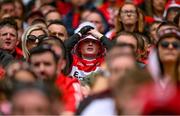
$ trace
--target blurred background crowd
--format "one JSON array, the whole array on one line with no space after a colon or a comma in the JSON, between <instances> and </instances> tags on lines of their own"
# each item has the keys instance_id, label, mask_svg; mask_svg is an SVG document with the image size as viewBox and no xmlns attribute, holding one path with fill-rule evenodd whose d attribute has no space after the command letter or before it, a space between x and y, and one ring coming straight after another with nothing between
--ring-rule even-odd
<instances>
[{"instance_id":1,"label":"blurred background crowd","mask_svg":"<svg viewBox=\"0 0 180 116\"><path fill-rule=\"evenodd\" d=\"M96 115L165 115L180 115L180 18L180 0L0 0L0 115Z\"/></svg>"}]
</instances>

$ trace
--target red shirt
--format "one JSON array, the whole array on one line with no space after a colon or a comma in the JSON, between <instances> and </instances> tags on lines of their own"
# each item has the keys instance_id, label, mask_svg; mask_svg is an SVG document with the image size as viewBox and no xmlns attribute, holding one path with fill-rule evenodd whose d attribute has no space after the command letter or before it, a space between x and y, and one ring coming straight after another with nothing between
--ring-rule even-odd
<instances>
[{"instance_id":1,"label":"red shirt","mask_svg":"<svg viewBox=\"0 0 180 116\"><path fill-rule=\"evenodd\" d=\"M5 70L1 67L0 68L0 79L2 79L3 78L5 74Z\"/></svg>"},{"instance_id":2,"label":"red shirt","mask_svg":"<svg viewBox=\"0 0 180 116\"><path fill-rule=\"evenodd\" d=\"M16 47L15 50L15 57L14 55L15 59L21 59L23 56L22 50L20 48Z\"/></svg>"},{"instance_id":3,"label":"red shirt","mask_svg":"<svg viewBox=\"0 0 180 116\"><path fill-rule=\"evenodd\" d=\"M62 74L59 74L56 81L56 84L58 88L61 92L63 96L63 100L65 104L65 111L75 112L76 108L81 100L82 100L82 95L79 81L77 79L73 78L73 79Z\"/></svg>"}]
</instances>

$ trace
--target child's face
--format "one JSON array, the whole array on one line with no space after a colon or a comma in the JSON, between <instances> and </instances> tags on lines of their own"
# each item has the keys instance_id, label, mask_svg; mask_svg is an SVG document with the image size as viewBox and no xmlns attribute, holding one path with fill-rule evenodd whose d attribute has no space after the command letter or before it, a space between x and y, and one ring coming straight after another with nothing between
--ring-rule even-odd
<instances>
[{"instance_id":1,"label":"child's face","mask_svg":"<svg viewBox=\"0 0 180 116\"><path fill-rule=\"evenodd\" d=\"M83 41L80 45L80 47L81 51L80 49L82 56L97 56L98 52L99 52L99 48L100 46L98 42L94 40L87 40Z\"/></svg>"}]
</instances>

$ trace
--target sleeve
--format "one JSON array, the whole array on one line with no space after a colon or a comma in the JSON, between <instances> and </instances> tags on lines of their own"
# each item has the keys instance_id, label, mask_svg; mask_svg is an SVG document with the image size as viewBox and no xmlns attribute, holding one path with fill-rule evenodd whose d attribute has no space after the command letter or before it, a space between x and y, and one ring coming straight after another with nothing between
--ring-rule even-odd
<instances>
[{"instance_id":1,"label":"sleeve","mask_svg":"<svg viewBox=\"0 0 180 116\"><path fill-rule=\"evenodd\" d=\"M80 84L76 82L71 84L66 92L67 92L64 97L65 103L65 109L66 111L75 112L77 107L82 99L82 95L80 87Z\"/></svg>"},{"instance_id":2,"label":"sleeve","mask_svg":"<svg viewBox=\"0 0 180 116\"><path fill-rule=\"evenodd\" d=\"M110 49L113 45L112 41L105 36L102 36L100 39L101 43L108 49Z\"/></svg>"},{"instance_id":3,"label":"sleeve","mask_svg":"<svg viewBox=\"0 0 180 116\"><path fill-rule=\"evenodd\" d=\"M68 60L67 64L67 68L66 69L68 74L70 72L73 60L71 52L76 43L78 42L80 38L79 34L75 34L73 35L69 38L70 39L65 40L64 45L65 43L66 52L67 62Z\"/></svg>"}]
</instances>

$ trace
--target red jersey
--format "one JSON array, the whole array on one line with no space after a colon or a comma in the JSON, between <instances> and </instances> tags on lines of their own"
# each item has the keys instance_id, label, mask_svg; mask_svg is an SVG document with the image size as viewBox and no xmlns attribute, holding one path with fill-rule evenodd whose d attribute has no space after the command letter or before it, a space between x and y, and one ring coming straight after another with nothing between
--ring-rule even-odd
<instances>
[{"instance_id":1,"label":"red jersey","mask_svg":"<svg viewBox=\"0 0 180 116\"><path fill-rule=\"evenodd\" d=\"M104 57L99 57L95 59L91 60L87 60L77 56L76 54L73 54L73 59L72 68L70 74L70 76L77 78L80 80L84 80L82 79L89 75L93 72L96 72L100 70L100 67L104 60Z\"/></svg>"},{"instance_id":2,"label":"red jersey","mask_svg":"<svg viewBox=\"0 0 180 116\"><path fill-rule=\"evenodd\" d=\"M62 74L58 75L58 76L56 80L56 85L61 92L63 96L63 100L65 104L65 111L75 112L76 109L79 103L82 99L82 95L79 81L78 80L74 78L74 79L68 77Z\"/></svg>"}]
</instances>

